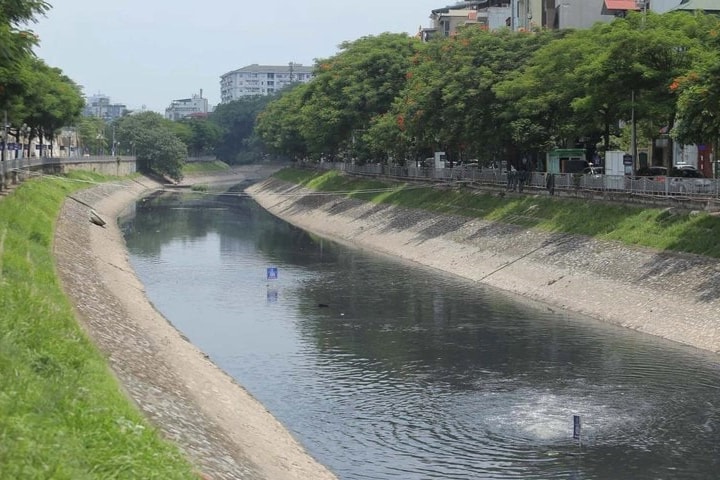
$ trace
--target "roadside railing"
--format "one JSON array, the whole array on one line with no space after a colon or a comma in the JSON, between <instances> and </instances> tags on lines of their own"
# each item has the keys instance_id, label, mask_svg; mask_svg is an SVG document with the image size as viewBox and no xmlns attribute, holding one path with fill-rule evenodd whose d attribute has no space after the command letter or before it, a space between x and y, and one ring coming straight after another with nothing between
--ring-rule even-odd
<instances>
[{"instance_id":1,"label":"roadside railing","mask_svg":"<svg viewBox=\"0 0 720 480\"><path fill-rule=\"evenodd\" d=\"M412 181L447 182L461 182L510 190L549 190L548 175L552 175L552 184L555 192L575 193L580 192L604 194L608 193L661 198L668 197L675 199L687 198L698 199L720 199L720 180L711 178L661 177L643 177L619 175L585 174L550 174L543 172L509 172L505 170L472 167L436 168L397 166L377 164L356 165L339 162L325 162L308 166L325 170L336 169L355 175L392 177Z\"/></svg>"}]
</instances>

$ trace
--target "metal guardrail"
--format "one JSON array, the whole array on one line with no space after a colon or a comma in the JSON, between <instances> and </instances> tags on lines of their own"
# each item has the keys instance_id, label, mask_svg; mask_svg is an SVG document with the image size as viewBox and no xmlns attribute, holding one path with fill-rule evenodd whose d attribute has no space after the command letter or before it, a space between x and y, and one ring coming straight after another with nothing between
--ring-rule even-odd
<instances>
[{"instance_id":1,"label":"metal guardrail","mask_svg":"<svg viewBox=\"0 0 720 480\"><path fill-rule=\"evenodd\" d=\"M616 194L635 197L642 196L660 199L665 198L679 199L684 198L696 200L720 200L720 180L708 178L660 177L639 177L590 174L553 174L554 191L560 193L595 192L599 194ZM548 190L548 174L544 172L510 172L497 169L465 167L435 169L431 168L394 166L373 164L358 165L336 162L324 162L313 166L313 168L340 170L350 174L373 176L383 176L418 181L441 182L463 182L516 191L531 190Z\"/></svg>"}]
</instances>

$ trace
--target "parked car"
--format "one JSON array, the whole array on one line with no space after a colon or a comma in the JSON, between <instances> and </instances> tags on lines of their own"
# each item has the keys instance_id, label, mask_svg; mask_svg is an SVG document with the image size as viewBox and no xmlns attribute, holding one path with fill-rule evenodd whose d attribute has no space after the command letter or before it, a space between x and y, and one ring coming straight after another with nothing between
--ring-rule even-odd
<instances>
[{"instance_id":1,"label":"parked car","mask_svg":"<svg viewBox=\"0 0 720 480\"><path fill-rule=\"evenodd\" d=\"M712 180L708 179L698 170L694 166L688 165L678 165L671 170L669 179L671 192L684 193L707 193L712 191L713 184Z\"/></svg>"},{"instance_id":2,"label":"parked car","mask_svg":"<svg viewBox=\"0 0 720 480\"><path fill-rule=\"evenodd\" d=\"M657 180L662 181L668 176L667 168L663 166L648 166L639 169L636 174L637 176L642 177L651 177Z\"/></svg>"}]
</instances>

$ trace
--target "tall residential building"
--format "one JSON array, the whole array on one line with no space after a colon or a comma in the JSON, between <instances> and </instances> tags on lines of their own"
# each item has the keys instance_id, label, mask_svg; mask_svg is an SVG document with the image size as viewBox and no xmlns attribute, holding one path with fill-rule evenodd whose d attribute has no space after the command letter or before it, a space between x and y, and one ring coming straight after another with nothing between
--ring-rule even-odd
<instances>
[{"instance_id":1,"label":"tall residential building","mask_svg":"<svg viewBox=\"0 0 720 480\"><path fill-rule=\"evenodd\" d=\"M308 67L292 62L287 65L281 66L274 66L253 64L224 74L220 77L221 93L221 103L228 103L243 97L272 94L293 83L308 83L313 77L313 67Z\"/></svg>"},{"instance_id":2,"label":"tall residential building","mask_svg":"<svg viewBox=\"0 0 720 480\"><path fill-rule=\"evenodd\" d=\"M83 111L83 116L91 116L101 118L107 122L112 121L123 116L123 115L127 110L127 106L124 104L112 104L109 96L101 94L96 94L85 99L85 107Z\"/></svg>"},{"instance_id":3,"label":"tall residential building","mask_svg":"<svg viewBox=\"0 0 720 480\"><path fill-rule=\"evenodd\" d=\"M170 105L165 111L165 118L175 121L187 117L206 117L208 114L208 102L206 98L203 98L203 92L201 88L199 95L194 93L191 98L173 100Z\"/></svg>"}]
</instances>

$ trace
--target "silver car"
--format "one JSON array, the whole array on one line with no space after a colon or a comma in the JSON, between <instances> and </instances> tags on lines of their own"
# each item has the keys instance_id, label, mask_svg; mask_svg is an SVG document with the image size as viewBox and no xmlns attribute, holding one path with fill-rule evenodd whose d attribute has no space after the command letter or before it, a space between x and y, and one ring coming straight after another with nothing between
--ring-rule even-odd
<instances>
[{"instance_id":1,"label":"silver car","mask_svg":"<svg viewBox=\"0 0 720 480\"><path fill-rule=\"evenodd\" d=\"M677 193L685 193L689 194L696 193L708 193L712 191L713 184L712 180L707 178L699 171L695 167L688 165L677 166L672 169L671 174L668 178L670 192Z\"/></svg>"}]
</instances>

